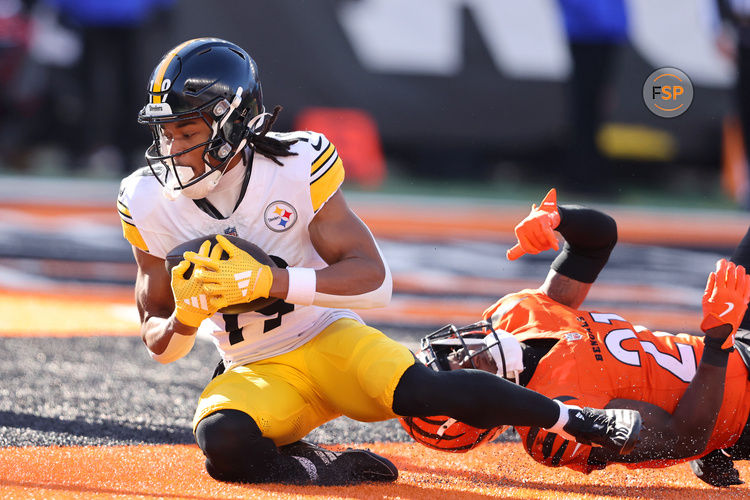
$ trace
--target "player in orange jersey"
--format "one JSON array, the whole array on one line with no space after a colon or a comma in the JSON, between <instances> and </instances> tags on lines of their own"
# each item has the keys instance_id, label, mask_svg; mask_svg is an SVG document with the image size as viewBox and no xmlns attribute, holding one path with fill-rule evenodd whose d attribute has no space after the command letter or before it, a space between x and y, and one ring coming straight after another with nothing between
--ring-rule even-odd
<instances>
[{"instance_id":1,"label":"player in orange jersey","mask_svg":"<svg viewBox=\"0 0 750 500\"><path fill-rule=\"evenodd\" d=\"M579 310L580 306L616 244L617 232L614 220L601 212L581 207L557 207L555 190L515 228L519 243L507 252L510 259L559 247L554 234L555 228L565 237L565 245L541 288L506 295L484 313L484 322L460 329L445 328L422 339L421 360L436 369L477 368L492 372L567 404L600 408L629 408L639 410L644 420L639 442L628 456L617 456L603 449L577 444L538 427L516 427L526 450L536 461L551 466L566 466L587 473L616 461L632 467L662 467L701 457L715 450L748 454L750 431L744 433L750 412L750 388L748 364L750 357L750 332L742 331L735 337L750 297L750 279L742 267L721 259L709 278L703 300L705 338L682 334L674 335L634 326L616 313ZM701 479L717 486L741 483L728 458L729 462ZM414 433L420 421L405 426L416 439L425 443L425 437ZM731 450L740 441L743 449ZM440 448L434 439L429 445Z\"/></svg>"}]
</instances>

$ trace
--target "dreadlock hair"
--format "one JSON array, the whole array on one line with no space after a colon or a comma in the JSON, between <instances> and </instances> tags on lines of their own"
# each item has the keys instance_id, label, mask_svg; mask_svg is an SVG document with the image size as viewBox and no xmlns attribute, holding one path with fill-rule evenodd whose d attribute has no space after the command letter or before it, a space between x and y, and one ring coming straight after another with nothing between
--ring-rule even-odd
<instances>
[{"instance_id":1,"label":"dreadlock hair","mask_svg":"<svg viewBox=\"0 0 750 500\"><path fill-rule=\"evenodd\" d=\"M293 156L298 154L290 151L289 147L298 141L295 139L288 139L282 140L273 138L266 135L270 130L276 120L279 113L283 108L279 105L275 106L272 114L265 122L259 133L254 133L250 132L247 141L249 146L262 155L268 158L280 166L284 164L276 157L283 156Z\"/></svg>"}]
</instances>

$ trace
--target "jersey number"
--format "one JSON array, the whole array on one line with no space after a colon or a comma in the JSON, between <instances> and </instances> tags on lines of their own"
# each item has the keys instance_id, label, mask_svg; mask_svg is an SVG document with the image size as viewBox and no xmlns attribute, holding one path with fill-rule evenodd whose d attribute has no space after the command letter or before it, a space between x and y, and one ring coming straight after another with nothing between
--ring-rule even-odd
<instances>
[{"instance_id":1,"label":"jersey number","mask_svg":"<svg viewBox=\"0 0 750 500\"><path fill-rule=\"evenodd\" d=\"M694 347L688 344L675 343L680 356L660 352L652 342L638 339L642 348L646 353L652 356L657 364L683 382L688 383L693 379L697 370L697 365ZM635 332L630 328L615 329L607 333L604 340L605 345L608 350L618 361L631 366L641 366L640 352L626 349L622 346L622 342L628 339L637 339ZM598 323L612 324L611 320L627 321L615 314L601 313L591 313L592 319Z\"/></svg>"},{"instance_id":2,"label":"jersey number","mask_svg":"<svg viewBox=\"0 0 750 500\"><path fill-rule=\"evenodd\" d=\"M278 300L273 303L256 311L258 313L267 316L275 316L264 321L263 334L280 326L282 321L282 316L294 310L294 305L281 300ZM234 345L243 341L243 329L238 326L238 314L223 314L226 330L229 334L228 338L230 345ZM282 258L275 256L270 256L279 268L285 268L289 266Z\"/></svg>"}]
</instances>

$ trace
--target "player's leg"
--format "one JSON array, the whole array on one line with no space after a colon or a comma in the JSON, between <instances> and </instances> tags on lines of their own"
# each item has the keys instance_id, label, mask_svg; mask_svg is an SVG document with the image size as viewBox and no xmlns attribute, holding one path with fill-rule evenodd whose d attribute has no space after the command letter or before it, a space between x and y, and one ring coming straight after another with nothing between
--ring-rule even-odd
<instances>
[{"instance_id":1,"label":"player's leg","mask_svg":"<svg viewBox=\"0 0 750 500\"><path fill-rule=\"evenodd\" d=\"M414 355L403 345L389 338L378 330L351 319L341 319L331 324L311 341L306 361L310 375L326 401L336 411L353 419L366 422L385 420L398 417L393 411L393 395L399 380L405 371L415 363Z\"/></svg>"},{"instance_id":2,"label":"player's leg","mask_svg":"<svg viewBox=\"0 0 750 500\"><path fill-rule=\"evenodd\" d=\"M420 364L415 364L404 373L396 387L392 408L397 415L419 417L435 415L445 415L479 428L490 428L506 425L544 428L563 436L567 435L584 444L594 443L621 454L629 453L637 441L641 426L640 415L633 410L600 410L568 406L490 373L477 370L461 370L438 372Z\"/></svg>"},{"instance_id":3,"label":"player's leg","mask_svg":"<svg viewBox=\"0 0 750 500\"><path fill-rule=\"evenodd\" d=\"M297 441L312 429L337 416L319 404L292 367L282 364L258 362L231 370L214 378L203 391L194 418L194 430L198 444L205 455L207 471L214 479L237 482L280 482L298 484L314 483L314 472L306 461L281 453L277 447Z\"/></svg>"},{"instance_id":4,"label":"player's leg","mask_svg":"<svg viewBox=\"0 0 750 500\"><path fill-rule=\"evenodd\" d=\"M627 453L634 446L640 431L640 416L634 411L580 409L567 406L489 373L476 370L460 370L448 372L436 372L416 362L408 349L374 329L350 320L340 320L325 329L311 344L306 360L309 372L328 403L342 414L361 421L385 420L397 416L421 416L446 415L476 427L489 428L505 425L543 427L586 444L594 442L620 453Z\"/></svg>"},{"instance_id":5,"label":"player's leg","mask_svg":"<svg viewBox=\"0 0 750 500\"><path fill-rule=\"evenodd\" d=\"M398 475L395 467L377 455L364 451L333 452L299 440L310 431L338 415L318 397L317 392L305 374L304 353L305 345L295 351L237 368L214 379L205 389L200 400L194 421L196 440L206 456L206 467L210 475L218 480L238 482L277 482L297 484L336 485L353 484L364 481L394 480Z\"/></svg>"},{"instance_id":6,"label":"player's leg","mask_svg":"<svg viewBox=\"0 0 750 500\"><path fill-rule=\"evenodd\" d=\"M214 479L232 482L279 482L297 484L305 484L310 482L310 475L301 463L293 458L282 455L273 441L263 436L254 419L246 413L236 410L227 409L214 412L200 420L195 430L196 441L206 457L206 467L208 472Z\"/></svg>"},{"instance_id":7,"label":"player's leg","mask_svg":"<svg viewBox=\"0 0 750 500\"><path fill-rule=\"evenodd\" d=\"M308 362L311 374L331 405L343 414L360 421L376 421L402 416L447 415L477 427L490 428L500 424L551 427L559 420L560 408L554 401L540 394L502 379L493 374L475 370L460 370L453 372L436 372L415 361L411 352L403 345L390 339L375 329L351 320L339 320L327 328L313 341Z\"/></svg>"},{"instance_id":8,"label":"player's leg","mask_svg":"<svg viewBox=\"0 0 750 500\"><path fill-rule=\"evenodd\" d=\"M560 408L556 402L543 395L515 384L490 373L478 370L462 370L437 372L421 364L415 364L406 371L397 386L394 396L393 409L399 415L412 416L448 415L460 421L479 428L490 428L500 425L518 425L544 428L551 427L559 420Z\"/></svg>"}]
</instances>

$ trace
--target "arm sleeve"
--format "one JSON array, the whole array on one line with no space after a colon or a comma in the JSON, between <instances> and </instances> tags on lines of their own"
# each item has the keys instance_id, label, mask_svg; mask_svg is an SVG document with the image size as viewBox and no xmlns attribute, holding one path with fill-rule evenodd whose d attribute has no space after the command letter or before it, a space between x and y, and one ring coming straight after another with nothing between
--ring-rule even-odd
<instances>
[{"instance_id":1,"label":"arm sleeve","mask_svg":"<svg viewBox=\"0 0 750 500\"><path fill-rule=\"evenodd\" d=\"M593 283L607 262L611 252L617 241L617 226L613 218L602 212L589 208L569 205L557 207L561 217L561 221L557 229L565 239L563 250L553 262L551 268L560 274L584 283Z\"/></svg>"},{"instance_id":2,"label":"arm sleeve","mask_svg":"<svg viewBox=\"0 0 750 500\"><path fill-rule=\"evenodd\" d=\"M750 272L750 227L747 232L733 253L730 260L735 264L744 266L747 271ZM740 324L740 328L750 330L750 308L749 308Z\"/></svg>"}]
</instances>

